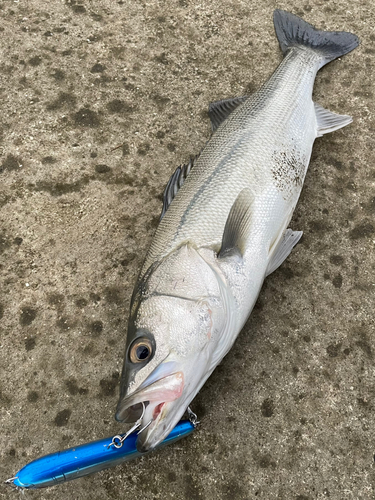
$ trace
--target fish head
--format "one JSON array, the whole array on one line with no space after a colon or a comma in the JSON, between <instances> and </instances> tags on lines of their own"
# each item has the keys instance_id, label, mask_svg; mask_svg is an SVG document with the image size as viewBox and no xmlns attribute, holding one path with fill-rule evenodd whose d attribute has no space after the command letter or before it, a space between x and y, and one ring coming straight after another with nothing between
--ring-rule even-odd
<instances>
[{"instance_id":1,"label":"fish head","mask_svg":"<svg viewBox=\"0 0 375 500\"><path fill-rule=\"evenodd\" d=\"M167 437L183 415L187 407L212 371L212 355L215 350L215 344L225 325L225 311L222 304L219 287L211 282L211 295L207 293L207 285L194 287L200 269L193 268L194 277L180 272L171 276L171 259L167 268L168 276L159 268L148 276L148 283L143 283L142 292L134 294L131 309L123 370L121 380L120 399L117 407L116 420L126 422L133 422L142 416L143 406L145 406L141 427L149 426L139 434L137 441L137 449L143 452L151 450ZM185 285L176 285L177 276L182 284L188 277L194 288L189 294ZM207 280L209 272L207 268L200 279ZM217 280L212 274L209 279ZM198 264L205 264L198 259ZM156 282L156 289L151 283Z\"/></svg>"}]
</instances>

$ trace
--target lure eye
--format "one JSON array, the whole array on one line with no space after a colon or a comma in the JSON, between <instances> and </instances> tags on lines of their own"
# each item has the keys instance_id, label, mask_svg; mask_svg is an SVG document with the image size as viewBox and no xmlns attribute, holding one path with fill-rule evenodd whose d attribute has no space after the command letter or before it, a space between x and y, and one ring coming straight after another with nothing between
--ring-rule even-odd
<instances>
[{"instance_id":1,"label":"lure eye","mask_svg":"<svg viewBox=\"0 0 375 500\"><path fill-rule=\"evenodd\" d=\"M141 363L147 361L151 356L153 352L152 344L151 344L150 340L146 338L137 339L133 344L130 350L129 355L130 359L132 363Z\"/></svg>"}]
</instances>

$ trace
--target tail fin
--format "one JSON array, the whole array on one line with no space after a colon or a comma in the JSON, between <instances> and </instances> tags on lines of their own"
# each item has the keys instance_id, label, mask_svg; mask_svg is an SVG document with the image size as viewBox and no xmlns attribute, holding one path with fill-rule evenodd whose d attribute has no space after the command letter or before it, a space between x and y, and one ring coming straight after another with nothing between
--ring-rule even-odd
<instances>
[{"instance_id":1,"label":"tail fin","mask_svg":"<svg viewBox=\"0 0 375 500\"><path fill-rule=\"evenodd\" d=\"M334 59L343 55L351 51L359 45L359 40L357 36L348 32L340 32L320 31L297 16L282 10L274 10L274 24L277 37L281 48L284 54L289 49L296 46L305 46L319 53L321 57L321 67Z\"/></svg>"}]
</instances>

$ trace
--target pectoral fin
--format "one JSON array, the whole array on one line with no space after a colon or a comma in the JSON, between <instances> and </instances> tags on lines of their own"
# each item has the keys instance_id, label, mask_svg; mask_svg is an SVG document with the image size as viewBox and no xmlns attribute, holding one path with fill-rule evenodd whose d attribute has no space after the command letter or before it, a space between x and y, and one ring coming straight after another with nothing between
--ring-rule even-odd
<instances>
[{"instance_id":1,"label":"pectoral fin","mask_svg":"<svg viewBox=\"0 0 375 500\"><path fill-rule=\"evenodd\" d=\"M274 251L269 262L266 272L266 276L267 276L276 270L284 261L289 255L294 247L302 237L303 233L302 231L293 231L288 227Z\"/></svg>"},{"instance_id":2,"label":"pectoral fin","mask_svg":"<svg viewBox=\"0 0 375 500\"><path fill-rule=\"evenodd\" d=\"M252 217L252 206L254 199L253 193L248 189L243 189L236 199L232 207L228 216L224 230L221 249L218 256L220 258L224 258L236 254L243 256L246 249L246 244L249 236Z\"/></svg>"}]
</instances>

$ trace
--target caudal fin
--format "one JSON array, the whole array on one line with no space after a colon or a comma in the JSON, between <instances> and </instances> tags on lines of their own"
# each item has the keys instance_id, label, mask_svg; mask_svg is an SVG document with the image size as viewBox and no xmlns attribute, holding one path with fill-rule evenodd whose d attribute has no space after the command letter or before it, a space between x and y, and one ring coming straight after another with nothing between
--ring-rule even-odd
<instances>
[{"instance_id":1,"label":"caudal fin","mask_svg":"<svg viewBox=\"0 0 375 500\"><path fill-rule=\"evenodd\" d=\"M343 55L351 51L359 45L359 40L357 36L349 32L340 32L320 31L314 28L313 26L297 16L282 10L274 10L274 24L277 37L284 55L288 49L298 46L303 46L317 52L321 57L321 67L334 59Z\"/></svg>"}]
</instances>

